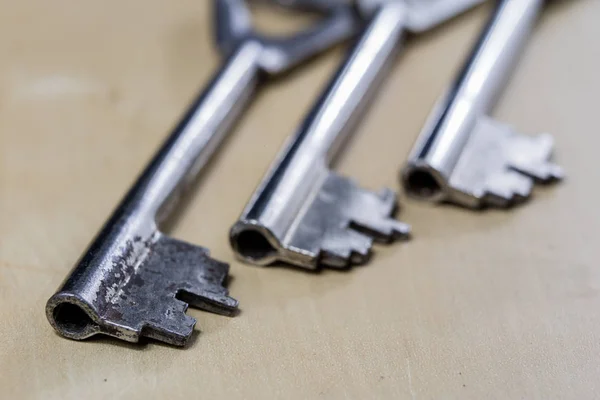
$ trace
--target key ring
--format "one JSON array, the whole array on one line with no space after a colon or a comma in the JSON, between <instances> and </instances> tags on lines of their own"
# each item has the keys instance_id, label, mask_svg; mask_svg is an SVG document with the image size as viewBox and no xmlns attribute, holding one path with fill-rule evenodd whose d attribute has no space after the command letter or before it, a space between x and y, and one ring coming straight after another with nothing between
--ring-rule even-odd
<instances>
[{"instance_id":1,"label":"key ring","mask_svg":"<svg viewBox=\"0 0 600 400\"><path fill-rule=\"evenodd\" d=\"M243 0L218 0L215 7L216 13L215 18L216 24L215 31L216 43L223 54L228 55L242 42L251 38L265 46L264 54L260 62L262 68L265 72L275 75L288 70L339 42L349 38L358 32L362 24L360 19L351 7L338 0L330 2L323 0L273 0L269 2L285 8L303 11L316 12L323 15L323 20L306 30L288 36L278 37L257 33L252 27L250 11Z\"/></svg>"}]
</instances>

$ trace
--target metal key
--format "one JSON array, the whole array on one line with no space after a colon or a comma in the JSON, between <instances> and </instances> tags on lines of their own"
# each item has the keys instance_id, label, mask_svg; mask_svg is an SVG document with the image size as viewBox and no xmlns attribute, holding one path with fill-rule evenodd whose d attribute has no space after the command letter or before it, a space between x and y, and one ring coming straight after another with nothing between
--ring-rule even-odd
<instances>
[{"instance_id":1,"label":"metal key","mask_svg":"<svg viewBox=\"0 0 600 400\"><path fill-rule=\"evenodd\" d=\"M228 265L211 259L208 250L164 235L157 227L174 209L184 190L205 166L234 121L249 102L252 95L265 77L280 74L304 60L354 34L359 25L351 9L339 7L325 10L329 16L309 30L285 39L265 38L252 32L248 10L242 0L216 0L215 4L217 16L217 44L229 57L206 89L193 103L185 116L158 152L81 258L57 293L48 300L46 311L49 322L63 336L74 339L83 339L99 333L113 336L126 341L137 342L142 335L175 345L184 345L191 336L196 320L185 314L188 304L201 309L225 315L235 314L238 305L223 285L228 275Z\"/></svg>"},{"instance_id":2,"label":"metal key","mask_svg":"<svg viewBox=\"0 0 600 400\"><path fill-rule=\"evenodd\" d=\"M368 26L346 60L301 126L276 159L230 232L230 241L237 256L247 262L262 265L282 261L313 270L321 265L338 268L367 261L374 240L388 241L409 235L410 226L390 218L397 204L395 193L386 188L377 193L361 188L353 181L332 172L328 166L351 131L352 126L364 110L369 97L394 60L406 31L420 32L429 29L483 0L463 0L450 2L446 0L424 1L404 1L394 0L375 5L370 2L363 3L362 11L371 15Z\"/></svg>"},{"instance_id":3,"label":"metal key","mask_svg":"<svg viewBox=\"0 0 600 400\"><path fill-rule=\"evenodd\" d=\"M492 108L544 4L544 0L505 0L499 2L492 17L459 76L450 90L438 103L425 126L402 173L403 184L408 194L420 199L441 202L449 202L472 208L479 208L487 205L498 206L509 206L530 196L534 181L547 182L554 181L563 177L562 169L549 161L553 150L553 138L549 135L525 136L515 131L509 126L491 119L487 114Z\"/></svg>"}]
</instances>

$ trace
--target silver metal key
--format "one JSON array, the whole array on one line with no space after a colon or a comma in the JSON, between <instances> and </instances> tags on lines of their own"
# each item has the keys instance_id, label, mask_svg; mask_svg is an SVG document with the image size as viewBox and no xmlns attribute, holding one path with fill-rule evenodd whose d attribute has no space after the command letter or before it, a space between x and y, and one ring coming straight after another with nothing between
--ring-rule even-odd
<instances>
[{"instance_id":1,"label":"silver metal key","mask_svg":"<svg viewBox=\"0 0 600 400\"><path fill-rule=\"evenodd\" d=\"M563 177L562 169L550 161L553 149L553 138L549 135L525 136L515 131L512 127L496 121L488 116L510 73L514 64L544 5L544 0L504 0L499 2L488 24L463 69L452 87L436 106L417 141L402 174L402 182L408 194L420 199L438 202L449 202L472 208L479 208L487 205L506 207L528 198L531 193L534 181L551 182Z\"/></svg>"},{"instance_id":2,"label":"silver metal key","mask_svg":"<svg viewBox=\"0 0 600 400\"><path fill-rule=\"evenodd\" d=\"M230 232L230 241L235 252L241 260L254 264L265 265L280 261L311 269L321 266L340 268L367 261L374 240L388 241L409 235L409 226L390 217L397 205L396 194L389 189L383 189L377 193L361 188L352 180L332 172L328 166L351 131L352 127L364 110L370 96L395 59L406 31L422 32L483 1L472 0L448 1L403 1L395 0L374 4L367 2L362 4L362 11L371 16L366 29L346 60L301 126L276 159Z\"/></svg>"},{"instance_id":3,"label":"silver metal key","mask_svg":"<svg viewBox=\"0 0 600 400\"><path fill-rule=\"evenodd\" d=\"M171 214L183 192L208 162L234 121L249 102L253 94L266 77L279 74L355 33L358 26L352 10L340 7L325 10L329 16L309 30L285 39L260 37L251 30L249 12L242 0L216 0L215 4L217 16L216 36L218 45L229 57L206 89L192 104L188 112L163 145L76 265L56 294L47 301L46 311L49 322L61 335L73 339L83 339L99 333L136 343L143 336L180 346L185 344L191 336L196 320L185 314L188 304L201 309L225 315L234 315L238 305L223 285L228 275L228 265L210 258L208 250L164 235L158 226Z\"/></svg>"}]
</instances>

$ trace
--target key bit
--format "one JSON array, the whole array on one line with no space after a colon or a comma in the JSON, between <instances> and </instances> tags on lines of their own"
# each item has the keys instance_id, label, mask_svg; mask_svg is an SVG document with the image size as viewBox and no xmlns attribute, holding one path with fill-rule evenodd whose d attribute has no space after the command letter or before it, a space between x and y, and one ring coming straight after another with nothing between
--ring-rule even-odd
<instances>
[{"instance_id":1,"label":"key bit","mask_svg":"<svg viewBox=\"0 0 600 400\"><path fill-rule=\"evenodd\" d=\"M297 218L288 222L292 225L282 239L279 248L289 260L293 260L300 265L310 265L318 260L323 264L332 267L343 268L352 263L362 263L367 261L374 238L386 242L409 233L410 227L389 217L397 206L395 195L391 190L385 189L378 194L358 187L352 180L338 175L324 168L306 188L309 200L302 207ZM277 258L271 235L262 226L244 223L242 232L232 232L239 246L238 251L260 260L269 257Z\"/></svg>"},{"instance_id":2,"label":"key bit","mask_svg":"<svg viewBox=\"0 0 600 400\"><path fill-rule=\"evenodd\" d=\"M217 18L216 42L228 58L208 86L198 97L86 251L58 291L47 303L46 312L50 324L64 337L80 340L101 333L135 343L143 336L179 346L185 345L192 335L196 320L185 314L188 305L207 311L225 315L235 315L239 303L229 296L225 287L229 266L210 257L207 249L165 236L157 227L175 210L182 195L206 164L265 78L284 72L331 46L355 34L359 24L350 7L323 7L324 19L308 30L287 38L264 37L252 31L248 9L242 0L214 0Z\"/></svg>"},{"instance_id":3,"label":"key bit","mask_svg":"<svg viewBox=\"0 0 600 400\"><path fill-rule=\"evenodd\" d=\"M458 1L451 7L446 0L429 1L422 7L417 1L382 1L376 5L364 3L362 9L369 22L367 27L348 57L299 129L274 162L238 220L230 230L230 241L237 256L242 260L253 264L266 265L279 261L310 269L322 266L341 268L367 261L374 241L388 242L409 236L410 226L391 218L397 206L396 194L388 188L377 193L361 188L354 181L331 172L328 167L366 108L369 99L395 59L406 31L419 32L430 28L482 1L478 0Z\"/></svg>"},{"instance_id":4,"label":"key bit","mask_svg":"<svg viewBox=\"0 0 600 400\"><path fill-rule=\"evenodd\" d=\"M547 183L562 179L564 174L562 169L551 161L554 146L552 137L547 134L528 136L519 133L512 128L487 116L494 104L544 5L544 0L504 0L499 2L488 24L453 86L436 106L417 141L402 174L403 185L409 195L424 200L453 203L471 208L480 208L486 206L508 207L530 197L534 182Z\"/></svg>"},{"instance_id":5,"label":"key bit","mask_svg":"<svg viewBox=\"0 0 600 400\"><path fill-rule=\"evenodd\" d=\"M138 237L127 243L122 253L110 260L100 285L94 288L96 292L86 292L84 297L74 293L85 288L78 288L78 282L74 280L66 284L62 292L52 297L48 305L52 310L52 320L66 337L77 339L103 333L136 343L141 335L176 345L183 346L192 333L196 320L184 314L189 304L200 309L226 315L234 315L238 302L227 295L227 290L223 287L228 273L228 265L211 259L207 250L157 233L147 242ZM136 266L133 261L143 257L143 262Z\"/></svg>"}]
</instances>

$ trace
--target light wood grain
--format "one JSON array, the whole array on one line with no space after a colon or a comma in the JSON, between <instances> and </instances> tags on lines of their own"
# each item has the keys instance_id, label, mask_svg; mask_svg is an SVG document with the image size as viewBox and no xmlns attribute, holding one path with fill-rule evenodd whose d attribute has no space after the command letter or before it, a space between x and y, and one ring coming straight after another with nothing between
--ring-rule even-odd
<instances>
[{"instance_id":1,"label":"light wood grain","mask_svg":"<svg viewBox=\"0 0 600 400\"><path fill-rule=\"evenodd\" d=\"M214 257L231 263L231 294L240 301L243 312L233 319L193 310L200 332L192 346L183 350L152 343L136 347L105 338L76 343L57 336L45 319L44 305L197 90L205 83L219 63L210 40L209 1L109 0L0 1L0 399L154 398L308 398L507 399L597 399L600 386L600 275L597 238L600 227L598 104L600 60L600 1L592 0L565 1L551 7L544 16L495 115L527 132L549 131L557 137L558 159L570 176L561 186L537 189L533 202L510 212L473 213L449 207L433 207L406 200L400 217L415 226L413 242L377 247L372 264L344 273L329 271L316 275L284 269L247 267L234 260L226 234L281 144L294 130L343 57L340 48L262 92L202 180L202 184L173 234L210 248ZM337 167L370 188L397 187L397 172L435 99L447 85L485 19L490 7L483 7L428 35L413 39ZM260 21L276 28L270 15Z\"/></svg>"}]
</instances>

